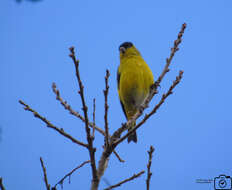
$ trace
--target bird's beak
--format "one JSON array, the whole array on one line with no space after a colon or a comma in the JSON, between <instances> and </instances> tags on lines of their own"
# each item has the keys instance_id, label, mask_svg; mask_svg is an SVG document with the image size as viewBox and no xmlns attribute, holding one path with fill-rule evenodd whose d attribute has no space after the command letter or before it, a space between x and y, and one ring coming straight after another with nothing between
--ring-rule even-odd
<instances>
[{"instance_id":1,"label":"bird's beak","mask_svg":"<svg viewBox=\"0 0 232 190\"><path fill-rule=\"evenodd\" d=\"M120 47L120 49L119 49L121 53L123 53L124 54L126 50L124 47Z\"/></svg>"}]
</instances>

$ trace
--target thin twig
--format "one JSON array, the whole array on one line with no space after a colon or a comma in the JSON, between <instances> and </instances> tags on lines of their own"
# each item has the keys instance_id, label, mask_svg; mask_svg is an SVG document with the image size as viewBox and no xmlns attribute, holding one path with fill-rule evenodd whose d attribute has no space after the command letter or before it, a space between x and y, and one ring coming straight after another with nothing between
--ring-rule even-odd
<instances>
[{"instance_id":1,"label":"thin twig","mask_svg":"<svg viewBox=\"0 0 232 190\"><path fill-rule=\"evenodd\" d=\"M169 67L173 58L175 54L179 49L178 47L182 40L182 37L186 28L187 24L185 22L182 26L182 27L179 33L178 32L178 36L177 38L174 42L174 45L172 49L171 47L171 53L169 57L169 58L166 59L166 63L165 67L163 71L156 82L156 84L157 88L167 72L169 72Z\"/></svg>"},{"instance_id":2,"label":"thin twig","mask_svg":"<svg viewBox=\"0 0 232 190\"><path fill-rule=\"evenodd\" d=\"M86 161L81 164L75 168L70 172L67 174L60 180L54 185L53 189L56 189L56 186L59 184L63 184L63 182L68 176L70 178L73 173L77 170L85 165L85 164L90 163L90 160Z\"/></svg>"},{"instance_id":3,"label":"thin twig","mask_svg":"<svg viewBox=\"0 0 232 190\"><path fill-rule=\"evenodd\" d=\"M44 180L47 190L50 190L50 184L48 184L47 176L46 169L44 165L42 157L40 157L41 167L42 167L44 176Z\"/></svg>"},{"instance_id":4,"label":"thin twig","mask_svg":"<svg viewBox=\"0 0 232 190\"><path fill-rule=\"evenodd\" d=\"M60 92L57 88L56 84L54 82L52 85L53 92L56 94L56 98L61 104L65 109L69 111L69 113L75 116L85 123L85 118L78 113L78 112L73 110L71 106L61 97ZM106 135L104 130L103 130L99 127L93 122L93 123L90 122L88 123L90 127L91 127L100 133L104 136ZM116 151L113 151L116 156L120 162L124 162L124 160L120 158L120 157ZM110 139L110 136L109 137Z\"/></svg>"},{"instance_id":5,"label":"thin twig","mask_svg":"<svg viewBox=\"0 0 232 190\"><path fill-rule=\"evenodd\" d=\"M125 159L124 161L114 149L113 152L120 162L125 162Z\"/></svg>"},{"instance_id":6,"label":"thin twig","mask_svg":"<svg viewBox=\"0 0 232 190\"><path fill-rule=\"evenodd\" d=\"M94 140L95 136L95 127L96 129L95 120L96 104L96 101L94 97L93 102L93 124L92 137Z\"/></svg>"},{"instance_id":7,"label":"thin twig","mask_svg":"<svg viewBox=\"0 0 232 190\"><path fill-rule=\"evenodd\" d=\"M120 182L105 189L106 190L110 190L114 188L118 187L127 182L135 179L136 178L137 178L142 175L145 171L144 170L142 171L137 174L135 174L129 178L126 179Z\"/></svg>"},{"instance_id":8,"label":"thin twig","mask_svg":"<svg viewBox=\"0 0 232 190\"><path fill-rule=\"evenodd\" d=\"M110 75L108 68L106 71L105 82L105 90L103 90L105 99L105 106L104 104L105 110L104 120L105 122L105 142L107 148L109 145L109 135L108 120L108 107L109 109L108 102L108 92L109 90L108 79Z\"/></svg>"},{"instance_id":9,"label":"thin twig","mask_svg":"<svg viewBox=\"0 0 232 190\"><path fill-rule=\"evenodd\" d=\"M79 112L73 110L71 106L66 102L68 101L63 100L63 99L60 95L60 93L55 83L53 83L52 86L53 91L56 95L56 98L61 104L65 109L69 111L69 113L75 116L85 123L85 119L82 115L81 116ZM105 134L104 130L103 130L99 127L98 127L95 125L93 125L95 124L90 122L88 123L90 127L94 128L103 135L105 136Z\"/></svg>"},{"instance_id":10,"label":"thin twig","mask_svg":"<svg viewBox=\"0 0 232 190\"><path fill-rule=\"evenodd\" d=\"M28 111L32 112L36 118L38 118L44 122L48 128L51 128L58 132L65 137L69 139L74 143L82 146L86 148L88 148L88 145L76 139L64 131L63 128L59 128L54 125L50 122L44 117L39 114L39 113L34 110L28 105L21 100L19 100L19 103L23 105L25 110Z\"/></svg>"},{"instance_id":11,"label":"thin twig","mask_svg":"<svg viewBox=\"0 0 232 190\"><path fill-rule=\"evenodd\" d=\"M150 146L150 150L148 152L149 158L147 166L147 175L146 184L147 190L151 189L150 188L150 182L152 174L150 170L151 169L152 159L152 155L154 151L154 147L152 146Z\"/></svg>"},{"instance_id":12,"label":"thin twig","mask_svg":"<svg viewBox=\"0 0 232 190\"><path fill-rule=\"evenodd\" d=\"M5 188L3 184L3 180L0 176L0 186L1 190L5 190Z\"/></svg>"},{"instance_id":13,"label":"thin twig","mask_svg":"<svg viewBox=\"0 0 232 190\"><path fill-rule=\"evenodd\" d=\"M157 105L156 105L150 113L145 115L142 121L141 121L130 131L122 137L113 143L113 147L115 147L129 136L135 132L140 126L145 123L147 119L151 117L152 115L156 113L156 112L159 108L164 102L167 97L173 93L172 91L175 87L181 80L182 79L183 71L179 71L179 75L177 76L175 81L173 81L173 84L172 84L167 92L168 93L163 94L161 99Z\"/></svg>"},{"instance_id":14,"label":"thin twig","mask_svg":"<svg viewBox=\"0 0 232 190\"><path fill-rule=\"evenodd\" d=\"M95 160L95 154L96 148L93 147L93 138L91 137L89 125L88 123L89 123L87 111L88 109L85 102L84 93L84 87L80 78L79 67L79 60L77 60L75 56L74 47L71 47L70 50L71 53L70 56L72 59L75 65L76 72L76 76L78 81L79 87L79 92L81 99L83 108L82 109L84 113L85 122L86 136L88 143L88 148L91 162L92 174L93 179L92 180L92 190L93 190L97 189L96 184L100 183L99 182L99 178L98 180L96 165Z\"/></svg>"}]
</instances>

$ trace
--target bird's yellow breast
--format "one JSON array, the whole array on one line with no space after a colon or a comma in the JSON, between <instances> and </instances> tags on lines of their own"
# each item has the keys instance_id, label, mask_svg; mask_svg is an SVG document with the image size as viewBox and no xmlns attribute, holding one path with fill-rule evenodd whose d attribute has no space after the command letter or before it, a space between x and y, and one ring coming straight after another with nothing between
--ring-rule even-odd
<instances>
[{"instance_id":1,"label":"bird's yellow breast","mask_svg":"<svg viewBox=\"0 0 232 190\"><path fill-rule=\"evenodd\" d=\"M120 99L124 107L126 114L127 118L134 115L137 110L138 106L142 103L148 94L150 89L150 86L154 83L153 76L153 75L150 69L146 63L140 55L131 55L129 56L121 57L120 61L120 65L118 69L118 72L120 76L120 78L118 86L118 91Z\"/></svg>"}]
</instances>

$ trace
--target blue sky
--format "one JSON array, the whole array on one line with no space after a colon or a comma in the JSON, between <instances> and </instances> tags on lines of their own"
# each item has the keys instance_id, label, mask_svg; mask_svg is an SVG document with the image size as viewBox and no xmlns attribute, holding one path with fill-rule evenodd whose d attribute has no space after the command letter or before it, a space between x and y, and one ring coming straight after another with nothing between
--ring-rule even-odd
<instances>
[{"instance_id":1,"label":"blue sky","mask_svg":"<svg viewBox=\"0 0 232 190\"><path fill-rule=\"evenodd\" d=\"M24 111L18 102L20 98L56 125L63 128L81 141L86 141L83 124L60 106L51 90L51 83L55 81L63 98L67 100L75 109L81 112L81 102L77 92L77 84L74 71L74 66L68 55L70 46L75 46L80 63L80 70L85 88L86 100L89 107L89 116L92 112L92 100L96 97L96 124L102 127L104 123L104 101L103 94L105 69L110 69L109 117L110 133L118 128L125 120L117 95L116 82L116 71L119 64L118 46L125 41L132 41L140 51L153 72L155 80L162 70L166 58L182 24L186 21L187 27L180 49L174 58L168 74L161 85L160 94L166 91L180 69L184 71L184 78L157 113L143 127L138 130L138 144L132 144L122 143L117 149L121 156L126 162L120 164L113 154L104 178L112 185L146 168L148 158L147 151L152 144L155 148L152 169L151 189L184 189L197 190L213 189L213 184L197 184L195 179L212 179L220 174L232 175L232 153L231 144L232 124L231 109L232 105L231 72L232 67L231 62L232 4L230 0L212 1L170 1L121 1L64 1L45 0L35 3L25 1L18 3L12 0L2 0L0 4L0 53L1 57L0 72L1 99L0 115L0 173L7 189L45 189L39 157L43 157L47 170L49 183L53 185L66 173L84 161L89 159L87 151L73 144L52 130L45 127L41 121L33 117L31 113ZM90 165L86 165L71 177L71 185L65 180L64 189L89 189L91 177ZM145 189L146 174L137 179L117 189ZM97 148L96 159L98 160L102 150L103 137L96 133L96 140L94 144ZM150 110L159 99L160 95L155 97L150 106ZM100 185L100 189L106 188L107 184L103 180Z\"/></svg>"}]
</instances>

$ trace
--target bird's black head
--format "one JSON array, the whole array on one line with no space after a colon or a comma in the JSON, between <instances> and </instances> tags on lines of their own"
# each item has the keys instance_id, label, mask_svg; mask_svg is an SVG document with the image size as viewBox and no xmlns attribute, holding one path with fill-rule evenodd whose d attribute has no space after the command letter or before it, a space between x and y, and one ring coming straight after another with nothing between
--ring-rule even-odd
<instances>
[{"instance_id":1,"label":"bird's black head","mask_svg":"<svg viewBox=\"0 0 232 190\"><path fill-rule=\"evenodd\" d=\"M127 49L133 46L134 45L130 42L126 42L122 43L119 47L119 51L123 53L125 53L126 49Z\"/></svg>"}]
</instances>

